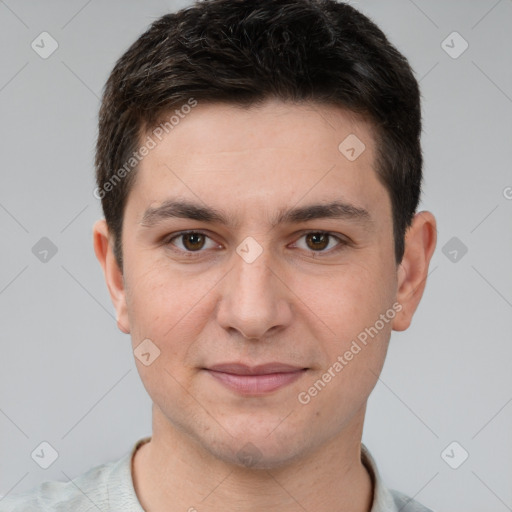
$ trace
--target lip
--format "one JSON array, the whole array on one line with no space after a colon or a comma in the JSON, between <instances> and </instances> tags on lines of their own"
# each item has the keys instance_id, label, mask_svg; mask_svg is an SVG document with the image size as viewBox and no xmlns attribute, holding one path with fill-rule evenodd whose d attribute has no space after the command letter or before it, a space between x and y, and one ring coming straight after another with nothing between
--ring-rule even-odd
<instances>
[{"instance_id":1,"label":"lip","mask_svg":"<svg viewBox=\"0 0 512 512\"><path fill-rule=\"evenodd\" d=\"M306 368L275 362L254 366L250 366L238 363L227 363L215 365L208 368L204 368L212 377L228 388L242 395L261 395L275 391L288 385L300 378L307 370Z\"/></svg>"}]
</instances>

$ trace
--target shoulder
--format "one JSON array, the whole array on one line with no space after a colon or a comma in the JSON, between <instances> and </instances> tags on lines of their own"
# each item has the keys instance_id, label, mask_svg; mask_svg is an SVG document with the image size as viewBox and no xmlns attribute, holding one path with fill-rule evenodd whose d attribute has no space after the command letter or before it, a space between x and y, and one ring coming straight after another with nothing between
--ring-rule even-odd
<instances>
[{"instance_id":1,"label":"shoulder","mask_svg":"<svg viewBox=\"0 0 512 512\"><path fill-rule=\"evenodd\" d=\"M424 506L418 502L406 495L394 489L390 489L389 491L394 501L397 510L401 512L433 512L432 510Z\"/></svg>"},{"instance_id":2,"label":"shoulder","mask_svg":"<svg viewBox=\"0 0 512 512\"><path fill-rule=\"evenodd\" d=\"M121 471L124 466L128 466L129 458L126 456L118 461L99 465L94 467L71 481L66 482L54 481L45 482L30 490L22 493L7 496L0 500L0 512L32 512L36 511L47 512L84 512L102 510L109 510L110 495L114 477L120 477L127 475Z\"/></svg>"},{"instance_id":3,"label":"shoulder","mask_svg":"<svg viewBox=\"0 0 512 512\"><path fill-rule=\"evenodd\" d=\"M132 457L138 448L151 440L151 436L137 440L131 451L118 460L93 467L81 475L68 482L52 481L43 483L29 491L0 498L0 512L86 512L112 510L125 510L131 512L144 512L138 500L134 489L131 468Z\"/></svg>"}]
</instances>

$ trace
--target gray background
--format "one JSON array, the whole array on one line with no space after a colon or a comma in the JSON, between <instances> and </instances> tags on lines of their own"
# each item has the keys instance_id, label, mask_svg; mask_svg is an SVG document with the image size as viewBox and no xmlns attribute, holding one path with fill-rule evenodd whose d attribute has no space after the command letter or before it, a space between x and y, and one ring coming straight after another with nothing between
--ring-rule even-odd
<instances>
[{"instance_id":1,"label":"gray background","mask_svg":"<svg viewBox=\"0 0 512 512\"><path fill-rule=\"evenodd\" d=\"M150 401L138 377L128 336L117 330L113 308L92 248L92 224L101 217L100 202L93 197L93 159L99 95L117 57L158 17L189 2L98 0L34 1L0 0L0 98L2 147L0 201L0 302L2 355L0 365L0 495L24 491L45 480L69 480L95 465L122 457L138 438L151 434ZM373 18L411 62L423 90L425 181L422 207L437 215L439 238L425 295L409 331L394 333L383 373L369 401L363 442L369 447L388 486L398 488L438 511L497 512L512 510L512 342L512 276L510 270L512 246L512 109L512 1L371 0L351 3ZM59 453L58 459L45 471L30 456L43 440L49 442ZM50 58L42 59L30 45L45 30L60 44ZM441 453L454 440L470 454L458 470L449 467ZM49 238L59 251L43 263L31 250L42 237ZM469 48L456 59L447 54L462 50L462 40L449 38L443 49L442 42L455 30L468 42ZM449 453L451 462L459 460L459 448Z\"/></svg>"}]
</instances>

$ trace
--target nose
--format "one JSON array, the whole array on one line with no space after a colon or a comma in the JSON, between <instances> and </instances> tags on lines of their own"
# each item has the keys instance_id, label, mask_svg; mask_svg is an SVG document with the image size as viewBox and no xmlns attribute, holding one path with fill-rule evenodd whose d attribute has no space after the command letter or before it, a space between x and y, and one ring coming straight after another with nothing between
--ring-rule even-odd
<instances>
[{"instance_id":1,"label":"nose","mask_svg":"<svg viewBox=\"0 0 512 512\"><path fill-rule=\"evenodd\" d=\"M249 340L263 340L290 325L292 318L292 311L291 302L293 294L286 285L286 280L269 250L264 249L262 253L252 262L245 261L237 252L233 257L233 266L220 287L220 297L217 309L217 322L225 329L229 331L236 331Z\"/></svg>"}]
</instances>

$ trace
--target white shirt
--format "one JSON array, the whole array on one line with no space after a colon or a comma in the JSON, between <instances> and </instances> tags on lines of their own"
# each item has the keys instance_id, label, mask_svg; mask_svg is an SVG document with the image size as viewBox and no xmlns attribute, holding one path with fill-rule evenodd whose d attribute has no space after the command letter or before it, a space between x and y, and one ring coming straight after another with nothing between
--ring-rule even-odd
<instances>
[{"instance_id":1,"label":"white shirt","mask_svg":"<svg viewBox=\"0 0 512 512\"><path fill-rule=\"evenodd\" d=\"M135 494L131 469L133 455L141 445L149 441L151 436L138 440L131 451L119 460L96 466L71 481L66 482L54 481L43 483L29 491L15 495L9 495L0 499L0 512L140 512L145 512ZM366 447L362 443L361 460L368 470L373 482L374 495L371 512L432 512L432 511L398 491L389 489L385 487L377 469L376 464Z\"/></svg>"}]
</instances>

